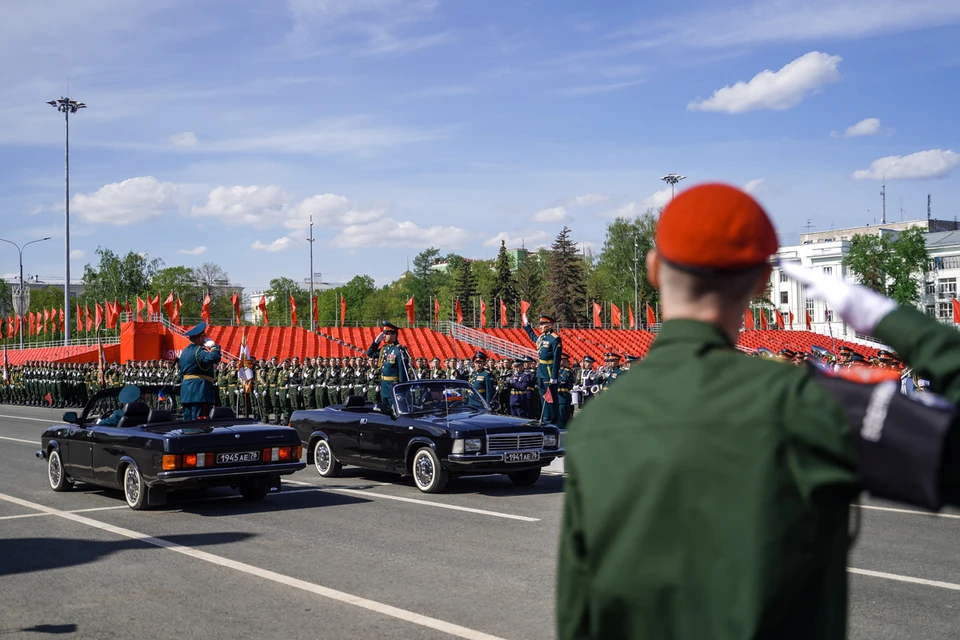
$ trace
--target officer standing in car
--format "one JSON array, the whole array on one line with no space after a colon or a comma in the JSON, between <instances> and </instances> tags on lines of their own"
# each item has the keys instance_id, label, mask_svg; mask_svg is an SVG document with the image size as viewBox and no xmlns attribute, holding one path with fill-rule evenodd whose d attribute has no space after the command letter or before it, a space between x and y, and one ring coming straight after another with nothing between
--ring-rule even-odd
<instances>
[{"instance_id":1,"label":"officer standing in car","mask_svg":"<svg viewBox=\"0 0 960 640\"><path fill-rule=\"evenodd\" d=\"M484 399L488 404L492 402L494 398L494 386L493 377L490 372L485 370L488 357L484 352L478 350L473 359L474 370L470 377L470 383Z\"/></svg>"},{"instance_id":2,"label":"officer standing in car","mask_svg":"<svg viewBox=\"0 0 960 640\"><path fill-rule=\"evenodd\" d=\"M180 370L182 375L180 398L183 410L183 418L188 421L207 417L210 407L214 405L217 399L214 374L221 357L220 347L212 340L208 340L205 334L206 324L202 321L184 334L191 342L182 352L179 359Z\"/></svg>"},{"instance_id":3,"label":"officer standing in car","mask_svg":"<svg viewBox=\"0 0 960 640\"><path fill-rule=\"evenodd\" d=\"M377 359L377 367L381 375L381 406L391 403L393 386L410 380L409 361L409 356L405 348L398 341L399 328L391 323L384 320L382 324L382 330L370 346L367 353L368 357Z\"/></svg>"},{"instance_id":4,"label":"officer standing in car","mask_svg":"<svg viewBox=\"0 0 960 640\"><path fill-rule=\"evenodd\" d=\"M716 640L755 638L839 640L846 638L850 505L864 488L876 496L934 509L960 502L960 432L953 417L960 398L960 333L911 308L897 308L896 303L866 288L781 262L781 272L808 288L806 300L823 300L854 330L893 346L906 362L930 376L932 390L944 395L939 408L900 395L897 373L855 368L835 374L767 359L746 357L735 348L745 308L770 282L769 258L779 249L776 233L764 209L743 190L723 185L703 185L680 193L660 215L653 248L646 257L648 279L659 291L664 323L646 358L584 409L567 439L565 494L558 567L556 610L559 640L626 638Z\"/></svg>"}]
</instances>

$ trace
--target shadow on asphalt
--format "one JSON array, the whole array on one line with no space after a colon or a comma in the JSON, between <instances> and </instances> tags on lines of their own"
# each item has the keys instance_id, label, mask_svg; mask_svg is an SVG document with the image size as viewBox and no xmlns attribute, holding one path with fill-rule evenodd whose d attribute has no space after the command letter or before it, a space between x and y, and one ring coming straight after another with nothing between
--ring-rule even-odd
<instances>
[{"instance_id":1,"label":"shadow on asphalt","mask_svg":"<svg viewBox=\"0 0 960 640\"><path fill-rule=\"evenodd\" d=\"M0 565L0 576L36 572L73 567L96 562L116 553L131 550L161 549L156 546L143 541L126 539L109 541L43 537L34 538L11 538L3 541L4 558ZM227 544L241 542L252 538L256 535L239 531L182 535L158 536L164 540L181 545L196 547Z\"/></svg>"},{"instance_id":2,"label":"shadow on asphalt","mask_svg":"<svg viewBox=\"0 0 960 640\"><path fill-rule=\"evenodd\" d=\"M559 475L542 475L535 485L524 487L514 485L507 476L499 474L480 476L461 476L452 479L444 493L453 495L466 494L476 494L490 496L512 496L556 494L563 492L563 477ZM420 494L410 477L401 477L395 474L349 466L343 470L341 477L361 479L398 486L408 487L416 494ZM348 486L352 489L376 487L366 487Z\"/></svg>"},{"instance_id":3,"label":"shadow on asphalt","mask_svg":"<svg viewBox=\"0 0 960 640\"><path fill-rule=\"evenodd\" d=\"M55 635L65 634L69 634L77 632L78 628L76 624L69 623L65 624L41 624L17 630L22 633L32 632L33 633L39 633ZM13 633L16 631L5 632L0 630L0 634L9 633Z\"/></svg>"}]
</instances>

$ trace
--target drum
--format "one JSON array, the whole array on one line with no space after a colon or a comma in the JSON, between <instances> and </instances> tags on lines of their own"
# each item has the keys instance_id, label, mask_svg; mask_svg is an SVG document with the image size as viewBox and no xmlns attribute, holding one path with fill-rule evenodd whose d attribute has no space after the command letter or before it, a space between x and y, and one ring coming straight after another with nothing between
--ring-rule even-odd
<instances>
[{"instance_id":1,"label":"drum","mask_svg":"<svg viewBox=\"0 0 960 640\"><path fill-rule=\"evenodd\" d=\"M582 393L581 389L572 389L571 392L572 406L578 407L581 405Z\"/></svg>"}]
</instances>

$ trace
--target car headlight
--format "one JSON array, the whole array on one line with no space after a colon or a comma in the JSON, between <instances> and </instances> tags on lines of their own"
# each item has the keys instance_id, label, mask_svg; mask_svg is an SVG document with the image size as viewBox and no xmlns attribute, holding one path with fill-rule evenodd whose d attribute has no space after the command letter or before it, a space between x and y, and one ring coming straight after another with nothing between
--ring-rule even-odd
<instances>
[{"instance_id":1,"label":"car headlight","mask_svg":"<svg viewBox=\"0 0 960 640\"><path fill-rule=\"evenodd\" d=\"M452 452L454 454L462 454L464 451L464 439L454 439L453 443Z\"/></svg>"},{"instance_id":2,"label":"car headlight","mask_svg":"<svg viewBox=\"0 0 960 640\"><path fill-rule=\"evenodd\" d=\"M543 443L545 448L557 448L557 436L554 434L545 434L544 436Z\"/></svg>"},{"instance_id":3,"label":"car headlight","mask_svg":"<svg viewBox=\"0 0 960 640\"><path fill-rule=\"evenodd\" d=\"M465 447L465 451L470 452L478 452L482 449L482 444L481 439L477 438L472 439L467 439L464 441Z\"/></svg>"}]
</instances>

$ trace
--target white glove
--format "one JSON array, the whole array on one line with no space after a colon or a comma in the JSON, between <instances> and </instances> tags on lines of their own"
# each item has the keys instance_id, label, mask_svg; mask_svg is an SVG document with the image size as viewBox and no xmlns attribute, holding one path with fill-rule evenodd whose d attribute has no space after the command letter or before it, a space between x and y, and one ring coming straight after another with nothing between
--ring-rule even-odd
<instances>
[{"instance_id":1,"label":"white glove","mask_svg":"<svg viewBox=\"0 0 960 640\"><path fill-rule=\"evenodd\" d=\"M204 344L205 348L212 349L217 344L212 339L208 339Z\"/></svg>"},{"instance_id":2,"label":"white glove","mask_svg":"<svg viewBox=\"0 0 960 640\"><path fill-rule=\"evenodd\" d=\"M783 263L779 266L788 276L806 285L808 297L822 300L848 324L858 333L872 336L879 322L888 314L897 308L896 302L863 286L836 279L795 264Z\"/></svg>"},{"instance_id":3,"label":"white glove","mask_svg":"<svg viewBox=\"0 0 960 640\"><path fill-rule=\"evenodd\" d=\"M375 339L375 344L380 344L382 341L384 337L384 333L382 332L381 331Z\"/></svg>"}]
</instances>

